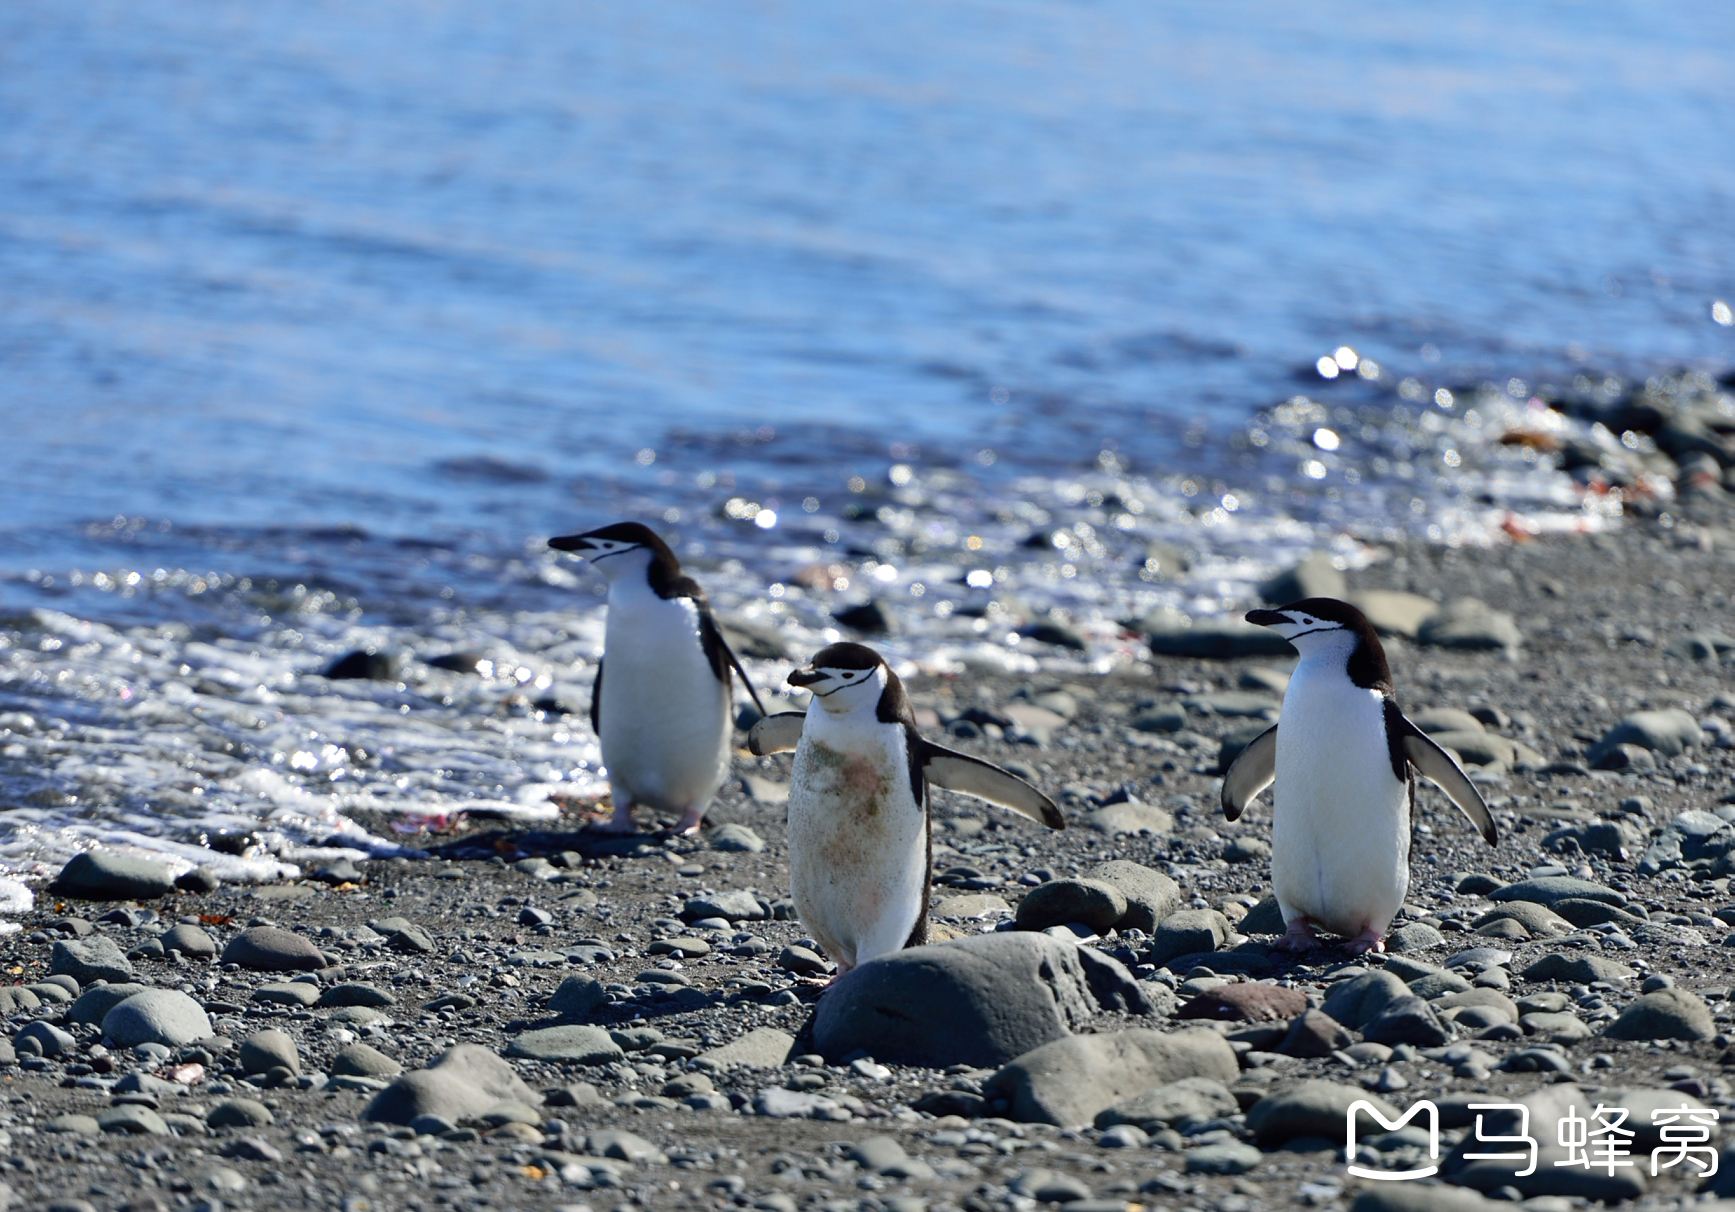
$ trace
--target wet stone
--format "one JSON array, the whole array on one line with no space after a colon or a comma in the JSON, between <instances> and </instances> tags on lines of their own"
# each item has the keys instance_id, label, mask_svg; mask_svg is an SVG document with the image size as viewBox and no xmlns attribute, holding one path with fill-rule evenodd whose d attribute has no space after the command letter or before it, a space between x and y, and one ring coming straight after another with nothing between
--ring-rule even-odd
<instances>
[{"instance_id":1,"label":"wet stone","mask_svg":"<svg viewBox=\"0 0 1735 1212\"><path fill-rule=\"evenodd\" d=\"M49 889L56 895L91 900L144 900L166 895L174 889L167 864L119 854L105 850L94 850L77 855L64 866Z\"/></svg>"},{"instance_id":2,"label":"wet stone","mask_svg":"<svg viewBox=\"0 0 1735 1212\"><path fill-rule=\"evenodd\" d=\"M1200 994L1180 1008L1179 1017L1186 1019L1208 1019L1224 1021L1267 1022L1292 1019L1307 1009L1306 995L1300 990L1259 982L1248 982L1220 986Z\"/></svg>"}]
</instances>

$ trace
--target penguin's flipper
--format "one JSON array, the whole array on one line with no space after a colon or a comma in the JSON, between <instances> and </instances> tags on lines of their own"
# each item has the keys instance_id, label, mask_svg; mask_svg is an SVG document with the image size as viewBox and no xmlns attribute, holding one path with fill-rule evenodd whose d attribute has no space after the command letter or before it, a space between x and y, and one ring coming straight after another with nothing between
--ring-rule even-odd
<instances>
[{"instance_id":1,"label":"penguin's flipper","mask_svg":"<svg viewBox=\"0 0 1735 1212\"><path fill-rule=\"evenodd\" d=\"M1221 806L1225 818L1230 821L1238 819L1248 804L1275 781L1276 738L1278 725L1273 724L1245 747L1226 772L1221 791Z\"/></svg>"},{"instance_id":2,"label":"penguin's flipper","mask_svg":"<svg viewBox=\"0 0 1735 1212\"><path fill-rule=\"evenodd\" d=\"M1014 811L1055 829L1065 829L1065 821L1058 808L1051 799L1019 777L993 764L924 740L922 762L924 772L929 785L974 797Z\"/></svg>"},{"instance_id":3,"label":"penguin's flipper","mask_svg":"<svg viewBox=\"0 0 1735 1212\"><path fill-rule=\"evenodd\" d=\"M794 750L800 741L805 719L805 712L785 712L764 717L753 726L748 735L748 748L756 757Z\"/></svg>"},{"instance_id":4,"label":"penguin's flipper","mask_svg":"<svg viewBox=\"0 0 1735 1212\"><path fill-rule=\"evenodd\" d=\"M600 738L600 704L603 680L603 660L599 658L594 682L589 714L594 733Z\"/></svg>"},{"instance_id":5,"label":"penguin's flipper","mask_svg":"<svg viewBox=\"0 0 1735 1212\"><path fill-rule=\"evenodd\" d=\"M708 605L698 610L701 644L720 681L727 682L728 669L732 669L739 678L761 715L770 717L745 669L727 642Z\"/></svg>"},{"instance_id":6,"label":"penguin's flipper","mask_svg":"<svg viewBox=\"0 0 1735 1212\"><path fill-rule=\"evenodd\" d=\"M1497 831L1488 807L1477 789L1462 769L1448 753L1407 719L1400 716L1404 726L1403 747L1405 757L1421 774L1439 787L1476 827L1489 845L1497 843Z\"/></svg>"}]
</instances>

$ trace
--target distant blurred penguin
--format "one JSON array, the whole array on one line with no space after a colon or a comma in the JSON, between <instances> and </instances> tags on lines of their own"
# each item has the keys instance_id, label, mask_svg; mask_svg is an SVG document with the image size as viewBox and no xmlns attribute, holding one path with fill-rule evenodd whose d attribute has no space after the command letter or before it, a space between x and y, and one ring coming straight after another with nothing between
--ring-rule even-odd
<instances>
[{"instance_id":1,"label":"distant blurred penguin","mask_svg":"<svg viewBox=\"0 0 1735 1212\"><path fill-rule=\"evenodd\" d=\"M1272 883L1287 932L1276 944L1280 950L1305 951L1318 946L1315 927L1344 936L1351 952L1383 951L1386 931L1404 902L1409 880L1414 768L1444 791L1493 846L1496 829L1482 797L1455 761L1405 717L1398 706L1383 649L1371 624L1357 608L1333 598L1308 598L1279 608L1248 611L1247 621L1273 629L1297 648L1301 658L1287 686L1278 722L1250 743L1226 773L1222 790L1223 814L1234 821L1254 797L1275 781L1272 839Z\"/></svg>"},{"instance_id":2,"label":"distant blurred penguin","mask_svg":"<svg viewBox=\"0 0 1735 1212\"><path fill-rule=\"evenodd\" d=\"M1048 797L1002 768L926 741L917 733L913 711L899 678L873 649L850 642L823 648L787 681L812 692L811 710L778 714L760 721L749 734L749 749L759 755L795 749L788 808L788 837L793 899L802 923L843 972L868 961L927 941L932 859L928 788L935 785L1011 809L1058 830L1065 827L1061 813Z\"/></svg>"},{"instance_id":3,"label":"distant blurred penguin","mask_svg":"<svg viewBox=\"0 0 1735 1212\"><path fill-rule=\"evenodd\" d=\"M669 546L645 525L629 521L548 541L552 548L584 555L609 582L603 663L599 663L589 714L609 777L614 810L605 830L633 832L632 807L636 804L680 815L678 833L696 833L712 798L728 775L732 723L731 671L738 675L757 706L761 703L741 664L725 642L701 587L684 573Z\"/></svg>"}]
</instances>

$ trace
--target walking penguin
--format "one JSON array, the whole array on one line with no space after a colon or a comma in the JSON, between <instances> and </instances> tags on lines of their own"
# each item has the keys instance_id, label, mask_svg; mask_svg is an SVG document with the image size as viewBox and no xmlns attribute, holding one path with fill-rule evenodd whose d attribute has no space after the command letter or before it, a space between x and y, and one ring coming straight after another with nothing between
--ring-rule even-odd
<instances>
[{"instance_id":1,"label":"walking penguin","mask_svg":"<svg viewBox=\"0 0 1735 1212\"><path fill-rule=\"evenodd\" d=\"M1351 952L1383 951L1386 931L1404 902L1408 886L1415 770L1440 787L1493 846L1497 831L1481 795L1453 758L1406 718L1398 706L1383 648L1367 618L1353 606L1332 598L1309 598L1275 609L1250 610L1247 621L1274 629L1296 648L1301 658L1288 684L1277 723L1250 743L1225 774L1221 797L1224 816L1235 821L1251 800L1275 781L1272 847L1272 884L1287 930L1276 947L1297 952L1318 947L1317 928L1343 936Z\"/></svg>"},{"instance_id":2,"label":"walking penguin","mask_svg":"<svg viewBox=\"0 0 1735 1212\"><path fill-rule=\"evenodd\" d=\"M580 534L549 539L550 547L584 556L609 582L604 651L593 690L590 715L610 782L614 815L602 828L612 832L632 832L634 804L679 815L678 833L697 832L709 803L727 776L731 753L731 674L736 674L763 714L763 707L744 669L725 641L701 587L684 572L669 546L646 525L625 521Z\"/></svg>"},{"instance_id":3,"label":"walking penguin","mask_svg":"<svg viewBox=\"0 0 1735 1212\"><path fill-rule=\"evenodd\" d=\"M769 716L751 730L748 747L759 755L795 749L788 809L788 843L793 897L800 920L836 964L840 974L872 959L927 942L932 863L929 787L945 788L1007 808L1059 830L1065 823L1052 799L997 765L927 742L917 731L913 710L899 678L873 649L851 642L825 647L787 680L812 692L810 710Z\"/></svg>"}]
</instances>

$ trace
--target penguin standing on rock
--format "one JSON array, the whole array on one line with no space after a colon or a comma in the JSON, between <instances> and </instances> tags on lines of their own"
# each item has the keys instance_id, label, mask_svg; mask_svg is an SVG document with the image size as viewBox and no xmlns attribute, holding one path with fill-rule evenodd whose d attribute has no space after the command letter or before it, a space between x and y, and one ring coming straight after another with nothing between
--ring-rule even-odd
<instances>
[{"instance_id":1,"label":"penguin standing on rock","mask_svg":"<svg viewBox=\"0 0 1735 1212\"><path fill-rule=\"evenodd\" d=\"M795 749L788 807L788 839L793 897L800 919L842 973L868 961L927 941L932 859L928 787L941 787L1006 807L1058 830L1064 820L1052 800L1003 768L923 740L901 681L873 649L852 642L828 645L787 679L813 693L809 711L783 713L761 720L749 734L749 747L757 756Z\"/></svg>"},{"instance_id":2,"label":"penguin standing on rock","mask_svg":"<svg viewBox=\"0 0 1735 1212\"><path fill-rule=\"evenodd\" d=\"M1298 650L1301 658L1288 684L1277 723L1250 743L1225 774L1221 802L1226 819L1236 820L1248 803L1275 780L1272 847L1272 886L1287 929L1277 948L1298 952L1317 948L1316 927L1344 936L1351 952L1383 951L1386 931L1404 902L1408 885L1414 784L1412 768L1441 788L1493 846L1496 826L1480 794L1455 761L1405 717L1398 706L1383 649L1371 624L1357 608L1332 598L1309 598L1275 609L1250 610L1247 621L1276 630Z\"/></svg>"},{"instance_id":3,"label":"penguin standing on rock","mask_svg":"<svg viewBox=\"0 0 1735 1212\"><path fill-rule=\"evenodd\" d=\"M636 804L680 815L678 833L697 832L710 801L727 776L731 747L731 673L738 674L754 703L764 709L744 669L725 641L701 587L685 573L668 545L644 524L625 521L581 534L549 539L551 547L585 556L609 582L603 658L593 688L590 716L610 780L614 816L602 828L611 832L633 832L632 807Z\"/></svg>"}]
</instances>

